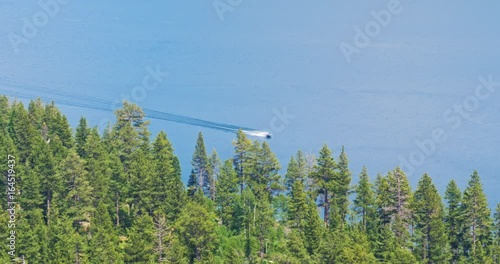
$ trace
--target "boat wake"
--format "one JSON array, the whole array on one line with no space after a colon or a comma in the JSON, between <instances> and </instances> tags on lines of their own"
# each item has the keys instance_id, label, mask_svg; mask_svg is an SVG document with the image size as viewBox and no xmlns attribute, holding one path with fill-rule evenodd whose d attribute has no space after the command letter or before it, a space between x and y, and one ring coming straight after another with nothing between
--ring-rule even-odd
<instances>
[{"instance_id":1,"label":"boat wake","mask_svg":"<svg viewBox=\"0 0 500 264\"><path fill-rule=\"evenodd\" d=\"M9 96L32 100L38 98L48 102L53 101L58 104L83 108L92 109L110 112L114 112L120 105L108 100L103 99L81 94L58 90L53 88L43 87L35 85L23 83L0 76L0 94L4 94ZM236 133L240 128L246 135L257 137L266 137L270 138L270 133L264 131L260 131L247 127L210 121L192 117L165 112L155 110L147 108L143 108L146 117L156 119L179 123L218 130L226 132Z\"/></svg>"}]
</instances>

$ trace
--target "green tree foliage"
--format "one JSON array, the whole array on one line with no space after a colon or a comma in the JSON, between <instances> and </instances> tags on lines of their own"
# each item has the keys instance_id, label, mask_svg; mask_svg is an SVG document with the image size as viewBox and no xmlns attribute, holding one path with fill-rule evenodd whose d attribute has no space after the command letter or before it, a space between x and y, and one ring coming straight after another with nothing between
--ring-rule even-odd
<instances>
[{"instance_id":1,"label":"green tree foliage","mask_svg":"<svg viewBox=\"0 0 500 264\"><path fill-rule=\"evenodd\" d=\"M85 117L81 117L78 127L76 129L75 139L75 143L77 150L78 155L83 158L87 158L87 154L85 151L85 146L88 137L91 132L91 130L88 126L87 121Z\"/></svg>"},{"instance_id":2,"label":"green tree foliage","mask_svg":"<svg viewBox=\"0 0 500 264\"><path fill-rule=\"evenodd\" d=\"M359 218L364 229L366 231L369 226L372 227L375 222L376 218L375 193L374 195L373 187L370 181L366 167L363 167L362 171L359 176L359 180L357 184L355 189L356 197L354 200L354 211L357 215L358 219ZM374 230L371 227L370 230Z\"/></svg>"},{"instance_id":3,"label":"green tree foliage","mask_svg":"<svg viewBox=\"0 0 500 264\"><path fill-rule=\"evenodd\" d=\"M135 263L139 264L143 263L145 264L154 262L158 257L154 253L155 242L155 232L154 227L153 218L148 215L143 215L137 217L134 221L132 227L127 230L127 242L125 248L125 263Z\"/></svg>"},{"instance_id":4,"label":"green tree foliage","mask_svg":"<svg viewBox=\"0 0 500 264\"><path fill-rule=\"evenodd\" d=\"M88 175L88 180L93 191L92 193L93 201L93 208L97 207L98 201L103 201L108 205L112 204L113 198L111 191L112 180L113 172L120 170L116 168L119 164L113 162L103 142L98 133L96 128L90 130L90 131L86 137L82 151L86 154L82 157L85 159L85 169Z\"/></svg>"},{"instance_id":5,"label":"green tree foliage","mask_svg":"<svg viewBox=\"0 0 500 264\"><path fill-rule=\"evenodd\" d=\"M415 253L416 257L424 263L442 263L447 261L449 254L447 236L444 221L444 208L441 197L428 174L424 174L420 180L414 195L412 207L414 217L416 248Z\"/></svg>"},{"instance_id":6,"label":"green tree foliage","mask_svg":"<svg viewBox=\"0 0 500 264\"><path fill-rule=\"evenodd\" d=\"M494 241L491 252L492 252L492 256L494 263L500 263L500 203L498 203L494 214L494 232L495 236L494 237Z\"/></svg>"},{"instance_id":7,"label":"green tree foliage","mask_svg":"<svg viewBox=\"0 0 500 264\"><path fill-rule=\"evenodd\" d=\"M214 148L211 154L208 158L207 174L206 187L206 192L213 202L216 198L217 190L216 186L217 184L217 180L222 164L222 162L218 156L218 155L215 149Z\"/></svg>"},{"instance_id":8,"label":"green tree foliage","mask_svg":"<svg viewBox=\"0 0 500 264\"><path fill-rule=\"evenodd\" d=\"M18 235L16 243L20 246L18 247L19 256L23 256L28 262L37 263L47 263L49 258L48 252L49 248L47 237L48 235L48 228L45 223L41 209L34 209L27 212L24 212L19 215L19 219L17 225Z\"/></svg>"},{"instance_id":9,"label":"green tree foliage","mask_svg":"<svg viewBox=\"0 0 500 264\"><path fill-rule=\"evenodd\" d=\"M144 112L136 105L126 102L115 112L117 120L101 133L82 116L73 134L66 118L53 103L46 104L39 99L30 102L26 109L21 102L10 102L6 97L0 97L0 155L16 156L16 197L15 212L16 250L14 263L242 263L309 263L500 263L500 207L491 215L478 173L474 172L463 194L453 180L448 184L445 194L446 208L429 175L422 176L414 193L403 170L397 168L371 182L365 167L360 172L358 180L351 190L351 172L346 152L343 147L337 160L326 145L322 147L317 158L298 151L290 160L285 173L282 169L268 142L248 138L242 130L238 131L233 142L234 152L231 158L222 162L215 149L208 155L202 133L198 135L192 162L193 172L188 183L188 193L183 182L180 163L165 132L160 131L152 141ZM4 194L0 199L4 210L0 217L0 238L6 242L12 228L12 217L6 212L7 198ZM9 263L12 259L6 250L0 253L0 263ZM4 189L8 185L5 165L1 183Z\"/></svg>"},{"instance_id":10,"label":"green tree foliage","mask_svg":"<svg viewBox=\"0 0 500 264\"><path fill-rule=\"evenodd\" d=\"M113 228L111 218L105 205L101 202L98 205L92 222L90 222L89 234L91 237L89 248L89 257L92 262L97 263L122 263L122 256L118 247L118 236Z\"/></svg>"},{"instance_id":11,"label":"green tree foliage","mask_svg":"<svg viewBox=\"0 0 500 264\"><path fill-rule=\"evenodd\" d=\"M351 178L351 173L348 167L349 163L347 155L343 146L338 160L338 171L335 175L333 190L333 201L335 204L336 212L334 212L337 216L338 221L337 226L344 227L348 211L349 202L349 198Z\"/></svg>"},{"instance_id":12,"label":"green tree foliage","mask_svg":"<svg viewBox=\"0 0 500 264\"><path fill-rule=\"evenodd\" d=\"M239 190L238 179L234 170L232 166L232 161L227 159L224 163L221 169L216 186L217 191L216 200L216 205L218 217L219 217L222 224L226 226L230 230L237 230L238 228L239 220L236 215L237 207L236 201L238 200Z\"/></svg>"},{"instance_id":13,"label":"green tree foliage","mask_svg":"<svg viewBox=\"0 0 500 264\"><path fill-rule=\"evenodd\" d=\"M233 160L233 164L238 178L238 182L240 186L240 193L242 193L246 183L248 176L248 172L250 165L250 151L252 143L246 136L242 130L237 131L236 139L233 142L235 152Z\"/></svg>"},{"instance_id":14,"label":"green tree foliage","mask_svg":"<svg viewBox=\"0 0 500 264\"><path fill-rule=\"evenodd\" d=\"M175 225L177 234L181 243L187 250L188 258L190 263L196 263L201 262L208 263L213 257L214 251L217 247L218 239L216 233L216 216L213 212L209 212L204 206L195 202L188 202L185 206L184 210L181 213Z\"/></svg>"},{"instance_id":15,"label":"green tree foliage","mask_svg":"<svg viewBox=\"0 0 500 264\"><path fill-rule=\"evenodd\" d=\"M57 193L60 210L72 220L76 222L81 221L90 221L90 216L94 209L93 204L93 190L89 180L87 171L85 169L85 161L78 156L76 150L71 149L68 155L57 167L58 174L57 178L63 182L62 192L58 194Z\"/></svg>"},{"instance_id":16,"label":"green tree foliage","mask_svg":"<svg viewBox=\"0 0 500 264\"><path fill-rule=\"evenodd\" d=\"M376 259L373 253L369 251L370 243L366 234L362 229L356 228L352 228L350 231L344 246L341 251L339 257L339 263L376 263Z\"/></svg>"},{"instance_id":17,"label":"green tree foliage","mask_svg":"<svg viewBox=\"0 0 500 264\"><path fill-rule=\"evenodd\" d=\"M205 195L209 195L210 191L210 182L208 176L208 159L202 133L200 132L198 136L197 142L191 163L193 167L191 173L187 186L188 190L188 195L193 196L197 190L202 190Z\"/></svg>"},{"instance_id":18,"label":"green tree foliage","mask_svg":"<svg viewBox=\"0 0 500 264\"><path fill-rule=\"evenodd\" d=\"M185 193L184 186L181 179L181 174L178 160L174 153L172 145L168 139L165 132L160 132L153 144L152 153L153 151L154 172L148 182L149 184L149 193L151 197L151 211L167 215L167 219L172 222L177 218L185 202Z\"/></svg>"},{"instance_id":19,"label":"green tree foliage","mask_svg":"<svg viewBox=\"0 0 500 264\"><path fill-rule=\"evenodd\" d=\"M488 206L486 195L484 194L482 185L478 172L474 171L470 178L467 188L464 190L462 208L464 215L464 221L466 232L464 235L465 245L465 252L472 262L479 263L481 256L489 245L491 240L491 232L492 224L490 216L491 212Z\"/></svg>"},{"instance_id":20,"label":"green tree foliage","mask_svg":"<svg viewBox=\"0 0 500 264\"><path fill-rule=\"evenodd\" d=\"M445 222L449 240L450 249L452 256L452 262L458 262L460 258L464 253L463 251L464 233L464 217L462 209L462 193L454 180L453 180L448 183L446 188L445 197L444 197L447 201L447 213L445 217Z\"/></svg>"},{"instance_id":21,"label":"green tree foliage","mask_svg":"<svg viewBox=\"0 0 500 264\"><path fill-rule=\"evenodd\" d=\"M320 196L320 206L323 207L324 214L323 217L325 225L329 225L330 209L331 199L335 177L337 165L336 161L333 159L331 150L329 149L327 145L324 145L320 151L319 156L312 175L311 175L315 182L315 188L317 192Z\"/></svg>"}]
</instances>

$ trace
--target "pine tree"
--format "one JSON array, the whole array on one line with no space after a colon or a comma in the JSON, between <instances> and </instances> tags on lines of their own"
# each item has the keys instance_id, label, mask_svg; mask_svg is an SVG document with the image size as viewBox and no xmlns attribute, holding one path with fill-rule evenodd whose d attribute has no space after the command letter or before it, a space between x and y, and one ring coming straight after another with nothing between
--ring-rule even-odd
<instances>
[{"instance_id":1,"label":"pine tree","mask_svg":"<svg viewBox=\"0 0 500 264\"><path fill-rule=\"evenodd\" d=\"M369 224L373 224L375 221L375 210L376 212L375 203L375 198L372 185L367 172L367 169L364 165L362 171L360 174L358 183L355 188L356 196L354 200L354 212L358 215L361 220L362 225L365 231L370 231L367 228ZM373 225L370 226L373 227Z\"/></svg>"},{"instance_id":2,"label":"pine tree","mask_svg":"<svg viewBox=\"0 0 500 264\"><path fill-rule=\"evenodd\" d=\"M208 174L208 159L205 147L203 136L201 132L199 132L196 145L191 164L193 166L187 187L189 196L193 196L199 188L203 191L205 195L209 195Z\"/></svg>"},{"instance_id":3,"label":"pine tree","mask_svg":"<svg viewBox=\"0 0 500 264\"><path fill-rule=\"evenodd\" d=\"M345 245L342 249L340 253L339 259L339 263L376 263L376 259L374 255L369 251L370 245L367 235L362 229L352 228L349 232Z\"/></svg>"},{"instance_id":4,"label":"pine tree","mask_svg":"<svg viewBox=\"0 0 500 264\"><path fill-rule=\"evenodd\" d=\"M113 228L111 219L105 205L101 202L100 202L97 207L94 217L91 221L90 228L90 232L91 238L89 246L89 260L93 263L122 263L122 258L118 248L118 238Z\"/></svg>"},{"instance_id":5,"label":"pine tree","mask_svg":"<svg viewBox=\"0 0 500 264\"><path fill-rule=\"evenodd\" d=\"M111 191L111 186L113 171L113 167L115 167L119 164L113 164L111 159L109 158L110 154L106 150L104 143L99 136L97 129L93 128L89 132L84 143L82 150L85 154L84 156L85 162L85 169L87 172L90 185L93 191L93 208L97 207L98 201L102 201L108 205L112 204L113 198L113 194Z\"/></svg>"},{"instance_id":6,"label":"pine tree","mask_svg":"<svg viewBox=\"0 0 500 264\"><path fill-rule=\"evenodd\" d=\"M273 217L273 211L270 204L266 199L262 199L257 201L254 208L254 217L255 235L258 241L259 247L259 251L258 255L261 260L266 256L267 252L266 244L270 239L270 233L274 224Z\"/></svg>"},{"instance_id":7,"label":"pine tree","mask_svg":"<svg viewBox=\"0 0 500 264\"><path fill-rule=\"evenodd\" d=\"M117 120L108 136L105 134L103 137L110 147L110 158L113 159L115 155L120 161L121 168L117 167L114 168L112 189L115 195L115 211L116 225L120 226L120 208L125 204L129 209L137 199L133 196L137 194L134 189L136 186L131 184L139 182L138 176L132 172L132 166L136 166L135 170L137 173L137 166L141 167L135 159L140 156L148 146L150 134L148 130L149 121L144 121L145 114L139 106L125 101L122 108L115 111ZM121 219L124 223L128 219ZM144 156L141 160L144 161ZM128 214L122 216L126 217Z\"/></svg>"},{"instance_id":8,"label":"pine tree","mask_svg":"<svg viewBox=\"0 0 500 264\"><path fill-rule=\"evenodd\" d=\"M176 231L182 243L187 249L190 263L196 262L208 262L212 257L217 244L217 237L215 231L216 225L215 221L216 217L214 213L208 211L203 205L193 202L188 202L184 209L181 213L175 225L176 227Z\"/></svg>"},{"instance_id":9,"label":"pine tree","mask_svg":"<svg viewBox=\"0 0 500 264\"><path fill-rule=\"evenodd\" d=\"M49 263L73 263L80 259L78 254L82 253L78 251L78 235L73 228L73 221L67 217L60 214L57 206L53 206L50 222L51 223L47 230L48 250L48 256L50 260Z\"/></svg>"},{"instance_id":10,"label":"pine tree","mask_svg":"<svg viewBox=\"0 0 500 264\"><path fill-rule=\"evenodd\" d=\"M388 179L390 196L392 203L392 207L386 209L394 211L395 217L397 217L403 221L406 221L411 215L409 206L412 196L411 189L407 178L404 172L398 167L392 172L388 174Z\"/></svg>"},{"instance_id":11,"label":"pine tree","mask_svg":"<svg viewBox=\"0 0 500 264\"><path fill-rule=\"evenodd\" d=\"M255 164L254 168L250 174L249 185L253 191L258 200L265 199L270 202L275 194L282 189L280 182L281 176L277 173L280 169L280 165L276 157L272 152L268 144L264 142L261 147L255 147Z\"/></svg>"},{"instance_id":12,"label":"pine tree","mask_svg":"<svg viewBox=\"0 0 500 264\"><path fill-rule=\"evenodd\" d=\"M308 168L306 158L303 153L303 152L299 150L294 158L293 156L292 156L288 165L287 169L287 173L285 174L286 184L285 184L288 190L292 190L291 189L295 181L301 181L305 184L310 172Z\"/></svg>"},{"instance_id":13,"label":"pine tree","mask_svg":"<svg viewBox=\"0 0 500 264\"><path fill-rule=\"evenodd\" d=\"M29 164L33 167L31 168L35 174L35 176L40 175L41 190L43 194L44 200L44 212L48 224L50 221L51 205L54 198L55 194L63 192L63 184L60 177L60 174L57 174L55 170L56 166L56 162L54 157L51 154L52 151L49 144L40 139L35 143L32 154L29 158Z\"/></svg>"},{"instance_id":14,"label":"pine tree","mask_svg":"<svg viewBox=\"0 0 500 264\"><path fill-rule=\"evenodd\" d=\"M494 244L491 251L492 252L492 256L494 263L500 263L500 203L498 203L495 211L494 218L494 235L495 233L494 240Z\"/></svg>"},{"instance_id":15,"label":"pine tree","mask_svg":"<svg viewBox=\"0 0 500 264\"><path fill-rule=\"evenodd\" d=\"M478 250L478 246L485 247L489 247L491 236L491 229L492 225L490 215L490 211L487 200L486 195L484 194L482 185L478 172L474 171L463 194L463 202L462 204L465 222L466 232L465 237L466 253L470 258L471 261L475 263L478 261L478 253L484 250L482 248Z\"/></svg>"},{"instance_id":16,"label":"pine tree","mask_svg":"<svg viewBox=\"0 0 500 264\"><path fill-rule=\"evenodd\" d=\"M1 128L3 132L4 130L2 129L5 129L9 123L9 119L11 108L9 101L9 100L6 96L2 95L0 95L0 130Z\"/></svg>"},{"instance_id":17,"label":"pine tree","mask_svg":"<svg viewBox=\"0 0 500 264\"><path fill-rule=\"evenodd\" d=\"M287 167L287 171L285 175L286 182L285 183L287 190L291 190L295 182L299 179L300 175L298 164L294 157L292 156L290 159L290 160Z\"/></svg>"},{"instance_id":18,"label":"pine tree","mask_svg":"<svg viewBox=\"0 0 500 264\"><path fill-rule=\"evenodd\" d=\"M60 203L59 208L73 221L89 221L91 214L94 210L93 203L93 190L90 184L87 172L85 169L85 162L78 155L75 149L71 149L68 155L57 167L58 174L57 178L62 180L64 184L63 193L57 194L60 198Z\"/></svg>"},{"instance_id":19,"label":"pine tree","mask_svg":"<svg viewBox=\"0 0 500 264\"><path fill-rule=\"evenodd\" d=\"M318 253L320 245L320 241L325 230L322 220L319 215L317 209L317 204L313 201L308 201L308 205L305 223L304 233L304 237L306 248L308 252L311 256L315 256Z\"/></svg>"},{"instance_id":20,"label":"pine tree","mask_svg":"<svg viewBox=\"0 0 500 264\"><path fill-rule=\"evenodd\" d=\"M169 141L165 132L161 131L157 136L153 144L153 149L152 149L154 165L153 173L148 181L148 185L149 194L151 197L151 207L153 212L155 212L166 215L169 222L175 221L181 211L185 201L185 192L181 177L179 162L173 152L174 152L171 142Z\"/></svg>"},{"instance_id":21,"label":"pine tree","mask_svg":"<svg viewBox=\"0 0 500 264\"><path fill-rule=\"evenodd\" d=\"M157 258L154 253L155 239L155 233L153 220L150 216L146 215L142 215L135 218L134 222L131 228L127 229L127 243L125 247L125 263L135 263L139 264L142 263L146 264L149 263L153 263Z\"/></svg>"},{"instance_id":22,"label":"pine tree","mask_svg":"<svg viewBox=\"0 0 500 264\"><path fill-rule=\"evenodd\" d=\"M454 180L451 180L448 184L446 188L445 197L444 197L447 201L447 213L445 219L446 229L448 233L450 249L452 256L452 261L457 262L463 254L464 225L463 211L461 206L462 202L462 193Z\"/></svg>"},{"instance_id":23,"label":"pine tree","mask_svg":"<svg viewBox=\"0 0 500 264\"><path fill-rule=\"evenodd\" d=\"M31 123L36 129L38 132L43 133L42 129L44 124L43 120L45 113L45 108L44 104L40 98L35 99L37 100L31 100L28 106L28 113Z\"/></svg>"},{"instance_id":24,"label":"pine tree","mask_svg":"<svg viewBox=\"0 0 500 264\"><path fill-rule=\"evenodd\" d=\"M349 161L346 153L343 146L338 161L338 171L335 175L334 183L333 188L333 201L335 204L336 212L334 212L337 216L339 222L335 225L341 228L345 226L346 219L348 211L349 201L349 192L351 180L351 173L348 167Z\"/></svg>"},{"instance_id":25,"label":"pine tree","mask_svg":"<svg viewBox=\"0 0 500 264\"><path fill-rule=\"evenodd\" d=\"M295 261L295 263L308 263L310 262L309 255L306 249L305 244L301 235L298 230L293 229L295 230L292 230L287 238L287 246L290 253L293 257Z\"/></svg>"},{"instance_id":26,"label":"pine tree","mask_svg":"<svg viewBox=\"0 0 500 264\"><path fill-rule=\"evenodd\" d=\"M91 132L91 128L88 128L87 121L85 117L81 117L79 123L78 127L76 128L76 132L75 136L77 152L80 157L85 158L86 158L87 154L85 152L85 143L87 142L87 138Z\"/></svg>"},{"instance_id":27,"label":"pine tree","mask_svg":"<svg viewBox=\"0 0 500 264\"><path fill-rule=\"evenodd\" d=\"M324 145L320 151L318 159L313 171L312 176L315 182L315 188L317 189L317 193L321 196L320 202L320 206L323 207L324 217L323 217L325 225L328 226L330 222L329 220L330 214L330 199L332 195L333 188L335 177L337 165L334 159L333 159L331 150L329 149L327 145Z\"/></svg>"},{"instance_id":28,"label":"pine tree","mask_svg":"<svg viewBox=\"0 0 500 264\"><path fill-rule=\"evenodd\" d=\"M66 150L72 147L74 143L71 128L67 119L59 110L53 101L45 106L45 113L43 119L43 121L47 127L47 138L46 140L50 139L59 143L63 146L55 155L56 156L60 155L60 160L66 155Z\"/></svg>"},{"instance_id":29,"label":"pine tree","mask_svg":"<svg viewBox=\"0 0 500 264\"><path fill-rule=\"evenodd\" d=\"M216 203L217 211L218 215L221 220L222 224L229 228L231 230L237 229L238 220L235 214L236 208L236 204L235 204L239 194L238 179L234 170L232 166L232 160L227 160L221 168L219 177L216 183L217 192L216 199Z\"/></svg>"},{"instance_id":30,"label":"pine tree","mask_svg":"<svg viewBox=\"0 0 500 264\"><path fill-rule=\"evenodd\" d=\"M247 180L246 170L249 165L249 152L251 148L252 143L246 136L242 130L237 131L237 137L235 141L233 141L234 151L235 153L233 159L233 163L236 173L238 177L240 188L240 193L242 193Z\"/></svg>"},{"instance_id":31,"label":"pine tree","mask_svg":"<svg viewBox=\"0 0 500 264\"><path fill-rule=\"evenodd\" d=\"M306 193L304 192L304 188L303 184L299 181L295 181L290 194L289 211L289 219L291 227L297 229L300 233L304 232L305 227L307 218L306 219L306 214L308 214L308 203Z\"/></svg>"},{"instance_id":32,"label":"pine tree","mask_svg":"<svg viewBox=\"0 0 500 264\"><path fill-rule=\"evenodd\" d=\"M47 228L44 223L43 215L41 209L34 209L23 213L19 217L18 223L16 225L18 235L16 243L19 246L18 251L18 256L23 256L28 262L37 263L47 263L49 259L48 251L49 247L47 239Z\"/></svg>"},{"instance_id":33,"label":"pine tree","mask_svg":"<svg viewBox=\"0 0 500 264\"><path fill-rule=\"evenodd\" d=\"M169 225L168 227L167 218L163 215L160 214L155 216L154 221L154 234L155 238L153 251L155 252L158 263L170 261L172 263L185 263L185 261L180 261L183 257L177 258L177 257L182 255L186 252L179 250L184 248L178 248L171 252L171 246L173 243L173 229Z\"/></svg>"},{"instance_id":34,"label":"pine tree","mask_svg":"<svg viewBox=\"0 0 500 264\"><path fill-rule=\"evenodd\" d=\"M129 179L127 182L127 196L125 200L127 204L129 212L127 218L128 222L131 224L134 215L148 213L152 202L149 188L147 188L147 180L153 177L153 155L149 144L145 144L132 153L132 160L130 164L130 174Z\"/></svg>"},{"instance_id":35,"label":"pine tree","mask_svg":"<svg viewBox=\"0 0 500 264\"><path fill-rule=\"evenodd\" d=\"M211 154L208 158L207 174L206 183L206 190L205 192L209 194L210 200L215 201L217 192L216 183L221 167L222 163L218 156L218 155L215 149L213 149Z\"/></svg>"},{"instance_id":36,"label":"pine tree","mask_svg":"<svg viewBox=\"0 0 500 264\"><path fill-rule=\"evenodd\" d=\"M29 156L32 154L34 142L39 139L38 135L41 135L36 131L36 127L33 126L24 107L22 103L18 102L14 102L11 107L11 111L9 123L7 127L9 132L10 137L14 143L17 148L19 157L18 158L18 162L25 163Z\"/></svg>"},{"instance_id":37,"label":"pine tree","mask_svg":"<svg viewBox=\"0 0 500 264\"><path fill-rule=\"evenodd\" d=\"M417 261L410 250L407 248L400 246L394 233L391 229L389 225L384 225L379 234L380 236L376 245L375 250L375 255L377 259L381 262L393 263L410 264L417 263Z\"/></svg>"},{"instance_id":38,"label":"pine tree","mask_svg":"<svg viewBox=\"0 0 500 264\"><path fill-rule=\"evenodd\" d=\"M441 198L437 190L428 174L424 174L420 180L417 188L414 194L413 205L412 203L415 225L416 241L417 247L415 253L417 257L424 263L442 263L447 261L449 254L445 226L443 222L444 216L444 210Z\"/></svg>"}]
</instances>

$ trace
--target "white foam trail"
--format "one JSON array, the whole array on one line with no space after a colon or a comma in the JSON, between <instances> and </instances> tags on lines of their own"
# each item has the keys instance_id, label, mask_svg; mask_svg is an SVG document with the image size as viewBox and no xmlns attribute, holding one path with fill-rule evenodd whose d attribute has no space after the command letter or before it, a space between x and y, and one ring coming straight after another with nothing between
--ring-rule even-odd
<instances>
[{"instance_id":1,"label":"white foam trail","mask_svg":"<svg viewBox=\"0 0 500 264\"><path fill-rule=\"evenodd\" d=\"M261 137L266 137L271 133L264 131L252 131L242 130L244 133L250 136Z\"/></svg>"}]
</instances>

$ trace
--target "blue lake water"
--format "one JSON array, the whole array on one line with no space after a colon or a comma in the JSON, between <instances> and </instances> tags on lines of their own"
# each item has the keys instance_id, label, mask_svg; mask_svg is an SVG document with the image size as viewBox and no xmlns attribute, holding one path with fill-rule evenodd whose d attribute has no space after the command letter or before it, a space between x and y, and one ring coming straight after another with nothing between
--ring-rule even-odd
<instances>
[{"instance_id":1,"label":"blue lake water","mask_svg":"<svg viewBox=\"0 0 500 264\"><path fill-rule=\"evenodd\" d=\"M435 129L441 129L447 139L431 151L409 176L414 187L424 172L429 172L442 193L448 181L454 177L463 189L474 168L479 171L492 206L500 201L500 158L498 154L500 127L500 91L491 92L486 99L480 100L455 129L459 115L453 114L454 121L444 120L443 115L456 104L475 96L480 76L500 82L500 34L498 12L500 5L497 1L484 1L480 4L466 1L455 1L451 4L401 0L398 14L392 14L390 22L372 37L369 44L351 56L352 61L348 64L340 48L341 43L354 44L355 27L363 28L375 19L371 13L387 9L389 1L371 1L362 5L345 1L256 1L243 0L239 5L230 7L221 20L212 1L67 1L45 9L36 1L1 0L0 8L0 78L101 98L112 101L129 98L146 108L218 122L272 131L274 136L269 142L285 169L290 156L300 149L307 153L316 153L325 142L333 148L336 156L343 144L351 160L351 169L356 176L366 164L372 177L400 165L399 156L409 160L412 152L419 151L416 141L429 142ZM190 169L190 161L198 131L203 131L208 149L216 148L222 158L231 158L234 134L153 119L150 129L155 134L163 129L167 132L181 160L185 179ZM75 127L81 114L87 116L93 126L113 118L111 113L65 106L60 106ZM157 66L170 74L158 87L133 98L134 87L140 85L148 70ZM276 113L284 111L295 117L283 122ZM36 33L24 30L26 23L35 25Z\"/></svg>"}]
</instances>

